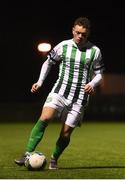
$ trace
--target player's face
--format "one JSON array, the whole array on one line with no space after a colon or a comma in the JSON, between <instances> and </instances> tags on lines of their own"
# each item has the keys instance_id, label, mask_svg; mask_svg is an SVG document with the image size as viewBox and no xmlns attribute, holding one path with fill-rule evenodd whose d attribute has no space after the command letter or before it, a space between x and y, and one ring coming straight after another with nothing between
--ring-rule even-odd
<instances>
[{"instance_id":1,"label":"player's face","mask_svg":"<svg viewBox=\"0 0 125 180\"><path fill-rule=\"evenodd\" d=\"M88 29L87 29L82 26L77 25L75 26L74 26L72 30L73 36L73 38L76 44L80 44L83 43L81 44L85 43L88 37L89 31L88 33Z\"/></svg>"}]
</instances>

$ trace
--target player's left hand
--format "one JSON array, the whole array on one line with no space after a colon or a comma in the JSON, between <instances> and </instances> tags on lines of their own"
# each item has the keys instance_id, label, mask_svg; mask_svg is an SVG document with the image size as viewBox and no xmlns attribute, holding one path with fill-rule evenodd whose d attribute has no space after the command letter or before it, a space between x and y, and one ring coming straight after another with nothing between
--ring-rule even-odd
<instances>
[{"instance_id":1,"label":"player's left hand","mask_svg":"<svg viewBox=\"0 0 125 180\"><path fill-rule=\"evenodd\" d=\"M94 87L93 89L92 85L90 85L89 83L84 86L84 90L86 93L93 94L94 92Z\"/></svg>"}]
</instances>

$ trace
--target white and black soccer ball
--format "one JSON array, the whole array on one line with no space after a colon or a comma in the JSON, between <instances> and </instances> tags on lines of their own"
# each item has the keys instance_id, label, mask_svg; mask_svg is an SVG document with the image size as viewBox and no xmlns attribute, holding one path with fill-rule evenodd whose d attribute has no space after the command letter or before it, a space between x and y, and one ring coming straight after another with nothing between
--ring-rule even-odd
<instances>
[{"instance_id":1,"label":"white and black soccer ball","mask_svg":"<svg viewBox=\"0 0 125 180\"><path fill-rule=\"evenodd\" d=\"M42 170L45 168L47 161L46 157L43 153L39 152L34 152L32 153L27 157L25 161L25 165L28 170L34 171L37 170L35 171Z\"/></svg>"}]
</instances>

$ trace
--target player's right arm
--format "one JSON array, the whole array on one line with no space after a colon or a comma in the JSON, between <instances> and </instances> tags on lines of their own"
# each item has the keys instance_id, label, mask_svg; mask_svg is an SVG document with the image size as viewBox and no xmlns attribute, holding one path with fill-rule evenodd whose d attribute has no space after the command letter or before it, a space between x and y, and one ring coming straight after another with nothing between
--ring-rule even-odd
<instances>
[{"instance_id":1,"label":"player's right arm","mask_svg":"<svg viewBox=\"0 0 125 180\"><path fill-rule=\"evenodd\" d=\"M33 93L37 92L42 85L51 68L52 64L53 64L52 61L48 58L43 64L41 68L41 69L38 81L32 85L31 92Z\"/></svg>"},{"instance_id":2,"label":"player's right arm","mask_svg":"<svg viewBox=\"0 0 125 180\"><path fill-rule=\"evenodd\" d=\"M38 81L32 85L31 92L33 93L37 92L42 85L45 79L50 71L51 68L53 64L56 64L56 62L60 61L59 50L60 49L58 44L48 55L48 58L47 59L43 64L41 68L41 69Z\"/></svg>"}]
</instances>

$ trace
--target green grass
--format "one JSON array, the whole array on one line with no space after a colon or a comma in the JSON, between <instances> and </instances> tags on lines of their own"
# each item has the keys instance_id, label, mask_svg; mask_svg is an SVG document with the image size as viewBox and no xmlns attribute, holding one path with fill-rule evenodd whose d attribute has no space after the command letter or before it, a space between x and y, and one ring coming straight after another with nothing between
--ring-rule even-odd
<instances>
[{"instance_id":1,"label":"green grass","mask_svg":"<svg viewBox=\"0 0 125 180\"><path fill-rule=\"evenodd\" d=\"M111 122L112 123L104 122L88 122L90 123L84 122L80 128L76 128L72 135L71 142L68 148L64 152L60 158L58 163L60 170L48 170L48 163L44 171L36 171L38 172L29 171L24 167L19 167L14 163L14 159L20 156L24 151L30 131L33 126L33 123L1 123L0 126L0 178L3 179L124 179L125 177L125 123ZM54 148L56 139L57 139L60 130L61 124L55 123L51 123L46 130L43 140L39 145L37 149L45 154L48 160Z\"/></svg>"}]
</instances>

